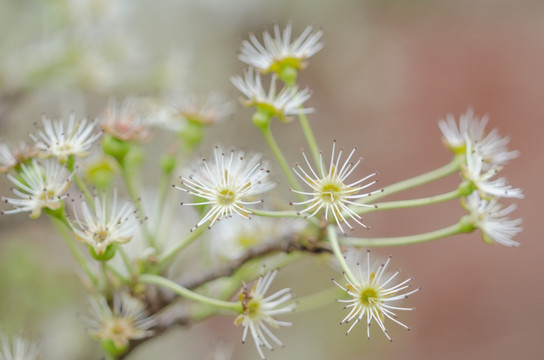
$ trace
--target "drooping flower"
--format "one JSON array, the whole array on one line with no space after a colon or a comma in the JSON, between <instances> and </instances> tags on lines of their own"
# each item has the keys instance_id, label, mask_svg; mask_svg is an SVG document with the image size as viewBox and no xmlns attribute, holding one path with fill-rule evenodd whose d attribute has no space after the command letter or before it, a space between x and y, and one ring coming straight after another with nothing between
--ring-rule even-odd
<instances>
[{"instance_id":1,"label":"drooping flower","mask_svg":"<svg viewBox=\"0 0 544 360\"><path fill-rule=\"evenodd\" d=\"M489 200L480 198L479 192L474 192L466 198L464 205L470 213L470 218L472 225L481 231L483 240L488 243L498 243L510 247L519 246L518 242L512 239L523 230L521 226L522 218L510 220L507 216L516 209L516 205L512 204L506 207L502 206L495 197Z\"/></svg>"},{"instance_id":2,"label":"drooping flower","mask_svg":"<svg viewBox=\"0 0 544 360\"><path fill-rule=\"evenodd\" d=\"M40 165L34 158L30 165L21 164L21 170L17 177L10 174L7 175L8 179L16 186L11 191L20 198L10 198L2 197L3 201L15 207L14 209L1 212L4 214L10 214L31 211L30 217L35 218L39 217L43 208L48 208L52 210L58 210L62 205L62 199L64 199L71 183L72 176L65 167L59 164L58 161L51 159L46 160L43 169Z\"/></svg>"},{"instance_id":3,"label":"drooping flower","mask_svg":"<svg viewBox=\"0 0 544 360\"><path fill-rule=\"evenodd\" d=\"M332 281L349 295L350 299L341 299L337 301L347 304L343 307L350 310L349 314L340 322L347 323L353 321L346 334L349 334L356 324L361 321L366 321L367 325L367 337L370 338L370 326L372 321L375 321L388 339L392 342L385 325L385 317L396 323L409 330L409 327L397 320L398 315L394 312L398 310L405 311L413 310L414 308L399 307L390 304L406 298L410 295L420 290L420 288L409 291L405 291L411 286L408 284L412 279L410 278L398 283L396 279L401 271L396 271L392 274L386 273L391 257L385 262L376 267L371 266L370 261L370 252L368 250L365 263L357 262L351 265L351 276L345 273L346 285L344 286L334 280Z\"/></svg>"},{"instance_id":4,"label":"drooping flower","mask_svg":"<svg viewBox=\"0 0 544 360\"><path fill-rule=\"evenodd\" d=\"M354 164L351 160L357 148L352 150L342 165L341 162L343 151L342 149L335 155L336 140L333 145L329 169L325 168L322 154L320 154L320 162L318 172L314 171L304 152L302 153L310 172L305 171L297 162L294 172L311 188L311 192L292 190L293 192L305 195L310 197L308 200L291 203L294 205L303 205L308 206L300 212L306 214L311 217L324 209L325 213L325 219L329 220L329 214L331 214L342 232L344 232L341 223L345 223L350 229L354 229L347 220L346 217L350 218L360 225L366 228L367 226L362 223L362 218L350 206L371 207L375 206L360 203L355 200L367 197L382 190L365 193L359 193L363 190L377 182L376 179L365 184L366 181L377 175L377 173L373 173L361 179L350 183L346 183L346 179L350 176L362 160L360 157Z\"/></svg>"},{"instance_id":5,"label":"drooping flower","mask_svg":"<svg viewBox=\"0 0 544 360\"><path fill-rule=\"evenodd\" d=\"M18 336L11 339L5 336L0 336L0 360L39 360L40 356L39 348L35 345Z\"/></svg>"},{"instance_id":6,"label":"drooping flower","mask_svg":"<svg viewBox=\"0 0 544 360\"><path fill-rule=\"evenodd\" d=\"M248 99L241 102L246 106L254 106L258 109L266 112L271 116L278 116L279 119L284 122L288 120L287 116L292 115L304 114L313 112L313 108L302 108L303 103L310 98L310 92L307 88L301 91L295 86L289 87L285 87L278 93L276 93L276 78L275 73L272 77L268 93L266 93L261 80L261 76L258 72L254 74L253 68L249 68L244 77L239 76L230 78L232 82Z\"/></svg>"},{"instance_id":7,"label":"drooping flower","mask_svg":"<svg viewBox=\"0 0 544 360\"><path fill-rule=\"evenodd\" d=\"M144 305L141 301L125 292L117 292L113 298L113 306L111 309L104 297L89 298L90 312L89 316L85 318L86 322L90 327L88 331L94 338L106 343L109 348L112 344L115 350L122 354L128 347L130 340L136 340L145 338L150 336L154 333L150 329L157 324L157 319L153 316L149 316Z\"/></svg>"},{"instance_id":8,"label":"drooping flower","mask_svg":"<svg viewBox=\"0 0 544 360\"><path fill-rule=\"evenodd\" d=\"M245 343L248 332L251 334L259 354L262 359L266 359L262 350L263 346L273 351L273 347L269 340L270 339L279 346L283 346L283 343L270 331L269 326L275 328L292 326L291 322L275 320L274 316L290 312L296 307L296 304L291 302L292 296L289 288L282 289L266 297L266 293L279 270L273 270L260 277L250 290L245 284L239 296L242 306L243 311L235 320L235 325L242 325L244 329L242 337L242 343Z\"/></svg>"},{"instance_id":9,"label":"drooping flower","mask_svg":"<svg viewBox=\"0 0 544 360\"><path fill-rule=\"evenodd\" d=\"M88 206L86 202L81 202L81 217L74 207L75 221L71 221L72 228L75 235L78 240L91 246L97 255L101 255L105 253L109 245L116 243L126 243L131 239L138 226L135 209L128 201L120 207L119 205L116 191L115 190L111 204L106 201L106 194L102 195L102 199L95 197L94 202L94 211Z\"/></svg>"},{"instance_id":10,"label":"drooping flower","mask_svg":"<svg viewBox=\"0 0 544 360\"><path fill-rule=\"evenodd\" d=\"M231 216L235 213L245 218L249 218L251 211L245 208L246 205L261 203L260 199L254 197L271 189L274 185L268 178L269 171L265 168L260 156L256 154L246 159L243 151L236 151L232 150L226 154L220 147L216 146L214 153L214 160L209 166L206 159L202 159L203 165L198 170L196 174L188 177L182 177L182 187L174 186L180 190L204 199L206 201L193 203L182 203L182 205L212 205L207 213L192 230L210 221L209 227L224 217Z\"/></svg>"},{"instance_id":11,"label":"drooping flower","mask_svg":"<svg viewBox=\"0 0 544 360\"><path fill-rule=\"evenodd\" d=\"M485 134L485 128L488 122L488 115L481 118L476 117L472 108L469 108L466 113L460 116L458 126L453 114L448 114L445 120L440 120L439 125L444 137L443 139L446 146L455 153L465 153L468 141L479 153L488 166L504 164L519 156L519 151L510 151L506 148L510 140L508 137L501 137L496 129L491 130L488 134Z\"/></svg>"},{"instance_id":12,"label":"drooping flower","mask_svg":"<svg viewBox=\"0 0 544 360\"><path fill-rule=\"evenodd\" d=\"M44 116L42 120L44 129L39 131L37 136L30 135L36 143L36 147L41 150L46 157L53 156L63 163L67 161L69 156L73 155L79 157L84 157L88 155L92 143L100 137L101 133L92 133L98 121L87 123L86 118L80 122L76 121L75 115L71 114L67 123L61 120L54 122Z\"/></svg>"},{"instance_id":13,"label":"drooping flower","mask_svg":"<svg viewBox=\"0 0 544 360\"><path fill-rule=\"evenodd\" d=\"M252 33L250 36L250 41L243 41L239 59L247 64L256 68L261 72L268 73L273 71L280 73L286 66L299 70L303 69L306 65L306 60L320 50L324 45L319 41L322 35L322 31L317 31L312 33L313 27L308 25L298 38L291 42L292 27L290 23L284 29L282 35L278 25L274 25L274 39L268 31L263 32L263 45Z\"/></svg>"},{"instance_id":14,"label":"drooping flower","mask_svg":"<svg viewBox=\"0 0 544 360\"><path fill-rule=\"evenodd\" d=\"M524 196L521 189L515 188L511 185L508 184L505 177L491 180L498 172L502 167L498 165L491 166L489 169L485 169L484 160L477 147L474 151L471 143L467 138L466 157L466 166L464 163L462 169L462 176L473 184L474 188L477 189L482 197L487 197L491 196L498 197L523 198ZM468 134L464 136L468 138Z\"/></svg>"}]
</instances>

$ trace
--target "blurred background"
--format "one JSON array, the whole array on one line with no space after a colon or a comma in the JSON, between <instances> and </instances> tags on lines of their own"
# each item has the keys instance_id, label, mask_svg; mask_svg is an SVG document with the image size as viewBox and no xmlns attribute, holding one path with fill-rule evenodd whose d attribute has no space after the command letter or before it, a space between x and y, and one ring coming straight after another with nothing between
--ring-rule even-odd
<instances>
[{"instance_id":1,"label":"blurred background","mask_svg":"<svg viewBox=\"0 0 544 360\"><path fill-rule=\"evenodd\" d=\"M358 326L346 337L347 326L338 324L345 314L340 304L333 303L319 311L292 315L293 327L276 331L286 346L266 355L270 359L340 359L357 358L388 359L544 359L544 296L543 283L544 265L540 205L542 201L544 114L544 2L535 0L442 1L364 0L199 1L137 0L0 0L0 133L0 140L14 143L27 137L43 114L55 119L71 112L90 118L100 115L110 98L131 95L160 95L171 91L222 92L235 103L239 95L228 79L243 72L244 65L236 59L241 42L252 32L260 39L262 31L291 21L297 36L309 23L323 30L324 48L312 58L298 82L313 91L308 104L317 110L309 117L321 148L328 154L333 138L347 148L357 145L365 160L360 167L361 175L378 170L381 187L449 163L451 155L442 145L437 120L452 112L456 117L472 106L478 115L490 115L488 129L498 128L501 135L511 137L510 149L519 149L522 155L503 170L504 176L527 195L513 216L524 218L524 231L515 239L522 244L518 249L482 243L479 232L426 244L373 250L372 257L393 255L393 265L424 288L406 302L418 310L401 314L401 321L413 328L410 332L390 323L391 344L375 326L368 342L364 326ZM42 342L45 359L99 359L99 346L87 338L78 315L85 295L74 272L70 255L45 218L30 221L25 214L0 216L0 328L6 332L21 332ZM258 356L252 342L240 345L242 329L233 327L233 317L223 317L172 331L147 343L132 354L130 359L204 359L219 340L232 359L254 359ZM364 219L372 228L358 233L368 237L407 235L436 229L455 223L464 211L454 202L421 209L373 213ZM272 158L250 121L251 111L239 107L228 120L210 129L199 152L207 155L212 144L219 143L261 151ZM275 287L290 286L298 296L329 287L331 276L340 277L323 259L311 258L281 270ZM273 129L290 162L300 161L299 148L306 145L296 122L285 124L275 123ZM460 180L454 175L437 183L404 193L396 198L418 197L447 192ZM150 144L150 160L163 149L155 141ZM1 195L10 195L8 180L0 179ZM276 179L285 185L278 170ZM153 186L153 176L145 184Z\"/></svg>"}]
</instances>

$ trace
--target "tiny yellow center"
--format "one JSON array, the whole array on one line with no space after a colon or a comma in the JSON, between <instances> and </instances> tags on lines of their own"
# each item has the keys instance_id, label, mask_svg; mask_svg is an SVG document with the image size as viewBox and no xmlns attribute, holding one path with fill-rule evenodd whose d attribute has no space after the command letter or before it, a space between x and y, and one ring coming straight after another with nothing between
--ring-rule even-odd
<instances>
[{"instance_id":1,"label":"tiny yellow center","mask_svg":"<svg viewBox=\"0 0 544 360\"><path fill-rule=\"evenodd\" d=\"M247 316L252 317L252 318L257 316L259 313L259 302L254 300L250 300L247 305Z\"/></svg>"},{"instance_id":2,"label":"tiny yellow center","mask_svg":"<svg viewBox=\"0 0 544 360\"><path fill-rule=\"evenodd\" d=\"M93 237L94 239L100 241L98 242L102 242L107 238L108 234L108 231L104 229L101 229L93 234Z\"/></svg>"},{"instance_id":3,"label":"tiny yellow center","mask_svg":"<svg viewBox=\"0 0 544 360\"><path fill-rule=\"evenodd\" d=\"M217 200L220 205L226 206L231 205L235 202L236 198L236 195L234 191L230 189L222 189L218 191L218 193Z\"/></svg>"},{"instance_id":4,"label":"tiny yellow center","mask_svg":"<svg viewBox=\"0 0 544 360\"><path fill-rule=\"evenodd\" d=\"M319 191L322 201L333 204L339 201L343 192L343 188L342 183L339 184L331 182L325 182L321 187Z\"/></svg>"},{"instance_id":5,"label":"tiny yellow center","mask_svg":"<svg viewBox=\"0 0 544 360\"><path fill-rule=\"evenodd\" d=\"M374 306L378 301L379 303L379 296L377 291L373 288L366 288L361 292L360 299L362 304L366 306Z\"/></svg>"}]
</instances>

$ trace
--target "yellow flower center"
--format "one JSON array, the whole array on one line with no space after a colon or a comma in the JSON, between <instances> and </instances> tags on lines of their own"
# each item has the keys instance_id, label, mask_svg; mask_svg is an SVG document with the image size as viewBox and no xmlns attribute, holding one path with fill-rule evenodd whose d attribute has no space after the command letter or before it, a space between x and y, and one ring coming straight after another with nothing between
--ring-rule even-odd
<instances>
[{"instance_id":1,"label":"yellow flower center","mask_svg":"<svg viewBox=\"0 0 544 360\"><path fill-rule=\"evenodd\" d=\"M252 299L248 302L246 311L248 316L252 318L258 316L259 312L259 302Z\"/></svg>"},{"instance_id":2,"label":"yellow flower center","mask_svg":"<svg viewBox=\"0 0 544 360\"><path fill-rule=\"evenodd\" d=\"M217 200L220 205L226 206L230 205L234 203L236 199L236 195L234 191L233 190L229 188L225 188L218 191L218 193Z\"/></svg>"},{"instance_id":3,"label":"yellow flower center","mask_svg":"<svg viewBox=\"0 0 544 360\"><path fill-rule=\"evenodd\" d=\"M377 290L373 288L366 288L361 292L360 297L361 303L365 306L373 306L377 303L379 302L379 296Z\"/></svg>"},{"instance_id":4,"label":"yellow flower center","mask_svg":"<svg viewBox=\"0 0 544 360\"><path fill-rule=\"evenodd\" d=\"M319 190L319 195L322 201L331 204L338 202L341 198L344 189L344 184L341 182L334 182L330 181L322 184Z\"/></svg>"}]
</instances>

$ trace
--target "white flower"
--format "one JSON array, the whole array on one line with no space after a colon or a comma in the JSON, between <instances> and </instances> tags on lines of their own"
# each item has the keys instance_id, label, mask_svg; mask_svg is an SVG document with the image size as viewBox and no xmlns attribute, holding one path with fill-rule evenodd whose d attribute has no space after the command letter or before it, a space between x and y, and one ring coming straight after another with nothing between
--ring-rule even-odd
<instances>
[{"instance_id":1,"label":"white flower","mask_svg":"<svg viewBox=\"0 0 544 360\"><path fill-rule=\"evenodd\" d=\"M488 117L485 116L480 119L474 116L473 108L469 108L466 113L461 115L459 119L459 127L454 117L451 113L446 116L446 120L440 120L439 125L444 137L444 143L455 153L464 153L468 142L474 147L476 147L478 151L486 163L491 164L505 164L511 160L519 156L519 151L507 151L507 145L510 140L508 137L502 137L498 134L498 130L494 129L486 135L485 128L488 122Z\"/></svg>"},{"instance_id":2,"label":"white flower","mask_svg":"<svg viewBox=\"0 0 544 360\"><path fill-rule=\"evenodd\" d=\"M255 216L250 221L237 217L227 222L222 222L216 225L210 232L210 238L209 249L212 259L229 261L238 259L248 252L248 250L261 244L269 243L294 234L300 231L306 226L306 222L296 219L274 219Z\"/></svg>"},{"instance_id":3,"label":"white flower","mask_svg":"<svg viewBox=\"0 0 544 360\"><path fill-rule=\"evenodd\" d=\"M222 149L216 146L214 153L215 160L210 166L205 158L202 165L197 174L182 178L182 187L176 186L175 187L188 193L205 199L205 201L181 205L211 205L211 208L192 230L209 221L209 227L226 216L231 216L235 213L248 219L251 212L243 207L247 205L259 203L262 200L253 200L255 196L271 189L275 185L268 180L269 171L265 169L259 155L255 154L248 159L244 157L244 152L231 150L230 153L225 154Z\"/></svg>"},{"instance_id":4,"label":"white flower","mask_svg":"<svg viewBox=\"0 0 544 360\"><path fill-rule=\"evenodd\" d=\"M282 37L278 24L274 26L274 39L268 31L263 32L264 47L252 33L250 36L250 41L243 41L241 52L239 56L240 60L264 73L275 71L278 72L287 66L302 70L305 66L305 60L322 49L323 44L319 41L322 35L322 31L312 32L313 29L311 25L307 26L300 36L291 43L291 37L292 27L290 23L285 27Z\"/></svg>"},{"instance_id":5,"label":"white flower","mask_svg":"<svg viewBox=\"0 0 544 360\"><path fill-rule=\"evenodd\" d=\"M251 335L261 358L265 359L262 348L264 346L273 351L273 347L267 338L271 339L278 345L283 347L283 343L272 333L268 327L278 328L282 326L292 326L291 322L275 320L273 316L290 312L297 306L293 303L285 304L293 298L289 288L282 289L273 294L266 297L266 293L279 270L274 270L262 276L258 280L250 290L244 285L239 297L242 304L243 311L235 320L235 325L242 325L244 329L242 337L242 343L245 343L248 331Z\"/></svg>"},{"instance_id":6,"label":"white flower","mask_svg":"<svg viewBox=\"0 0 544 360\"><path fill-rule=\"evenodd\" d=\"M355 325L366 317L367 329L367 337L370 338L370 326L373 319L391 342L392 340L386 329L384 321L386 317L396 323L409 330L406 325L397 320L396 310L413 310L414 308L397 307L389 304L406 298L410 295L420 290L420 288L411 291L403 292L411 286L408 284L412 279L410 278L400 282L395 280L401 271L396 271L392 274L386 274L387 267L389 264L391 257L385 262L376 267L371 267L370 260L370 251L367 251L366 263L362 264L358 262L352 267L352 276L344 275L347 283L344 287L333 279L333 282L349 295L350 299L337 301L346 303L345 309L350 309L349 313L340 323L346 323L353 322L346 334L349 334Z\"/></svg>"},{"instance_id":7,"label":"white flower","mask_svg":"<svg viewBox=\"0 0 544 360\"><path fill-rule=\"evenodd\" d=\"M254 74L253 68L249 68L245 75L244 79L240 76L230 78L232 82L248 99L242 102L247 106L255 106L259 109L267 112L272 116L278 116L282 121L286 121L286 116L302 114L313 112L313 108L302 108L303 103L310 98L310 91L306 89L299 91L296 86L290 87L284 87L280 92L276 94L276 78L275 73L272 77L268 93L266 93L261 80L261 76L258 72Z\"/></svg>"},{"instance_id":8,"label":"white flower","mask_svg":"<svg viewBox=\"0 0 544 360\"><path fill-rule=\"evenodd\" d=\"M294 172L313 190L310 192L292 190L293 192L309 196L311 198L305 201L291 203L294 205L308 205L301 213L307 213L309 217L313 216L323 209L325 210L325 217L328 221L329 214L332 214L341 231L344 232L341 223L345 223L350 229L354 229L347 220L346 217L350 218L360 225L366 228L367 226L362 223L362 218L349 206L374 207L374 205L368 205L359 203L353 200L361 199L383 190L360 194L360 191L376 183L376 179L363 185L362 184L366 181L378 173L373 173L363 178L348 184L345 183L348 176L352 173L362 160L360 157L355 163L351 161L353 155L357 148L353 149L343 164L340 163L342 158L343 150L341 149L336 157L335 151L336 141L333 144L330 165L327 171L325 167L322 154L320 154L319 174L312 168L304 152L302 153L310 171L306 172L297 162Z\"/></svg>"},{"instance_id":9,"label":"white flower","mask_svg":"<svg viewBox=\"0 0 544 360\"><path fill-rule=\"evenodd\" d=\"M7 177L15 186L11 191L20 198L18 199L2 197L3 201L17 208L2 212L2 214L10 214L29 211L31 212L30 217L35 218L40 216L42 208L48 208L52 210L56 210L60 208L71 183L71 174L55 160L46 160L43 170L36 160L32 160L30 165L21 164L21 170L17 178L8 173Z\"/></svg>"},{"instance_id":10,"label":"white flower","mask_svg":"<svg viewBox=\"0 0 544 360\"><path fill-rule=\"evenodd\" d=\"M118 139L125 141L134 141L141 142L146 141L150 133L149 125L144 116L142 116L142 109L141 100L133 97L128 97L123 100L120 106L113 98L104 112L102 120L102 127L105 133L109 134Z\"/></svg>"},{"instance_id":11,"label":"white flower","mask_svg":"<svg viewBox=\"0 0 544 360\"><path fill-rule=\"evenodd\" d=\"M504 177L499 179L491 180L492 177L497 174L501 167L497 165L492 166L486 170L484 166L484 160L477 148L473 151L471 142L467 138L466 157L466 165L462 165L462 174L465 179L471 182L480 193L482 197L493 196L500 197L523 198L524 196L521 189L515 188L508 184Z\"/></svg>"},{"instance_id":12,"label":"white flower","mask_svg":"<svg viewBox=\"0 0 544 360\"><path fill-rule=\"evenodd\" d=\"M498 243L509 247L516 246L520 244L512 239L523 230L521 226L522 220L521 218L510 220L507 216L517 208L515 204L505 207L498 203L497 199L493 198L491 200L481 199L478 192L474 192L466 198L465 206L470 213L470 218L473 226L480 229L484 241L488 243Z\"/></svg>"},{"instance_id":13,"label":"white flower","mask_svg":"<svg viewBox=\"0 0 544 360\"><path fill-rule=\"evenodd\" d=\"M193 122L205 125L213 125L224 120L227 117L233 113L233 104L225 99L222 95L216 92L213 92L204 98L200 98L195 94L181 94L176 97L173 102L172 107L173 114L187 121Z\"/></svg>"},{"instance_id":14,"label":"white flower","mask_svg":"<svg viewBox=\"0 0 544 360\"><path fill-rule=\"evenodd\" d=\"M20 337L15 337L10 341L6 336L0 336L0 360L38 360L40 357L39 348Z\"/></svg>"},{"instance_id":15,"label":"white flower","mask_svg":"<svg viewBox=\"0 0 544 360\"><path fill-rule=\"evenodd\" d=\"M30 135L36 143L37 148L43 151L45 156L52 156L57 158L62 162L66 162L69 156L74 155L78 157L84 157L88 155L92 143L100 137L101 133L92 134L97 121L87 124L86 118L80 122L76 122L75 114L71 114L67 124L63 121L57 121L53 122L49 119L43 116L43 131L39 131L38 136Z\"/></svg>"},{"instance_id":16,"label":"white flower","mask_svg":"<svg viewBox=\"0 0 544 360\"><path fill-rule=\"evenodd\" d=\"M81 205L81 217L74 207L74 211L75 221L71 221L72 228L77 239L91 246L98 256L104 254L108 246L114 243L126 243L131 239L138 226L136 218L137 216L134 207L128 202L119 207L116 190L110 205L106 200L106 194L103 195L102 200L96 196L94 200L94 212L84 201Z\"/></svg>"},{"instance_id":17,"label":"white flower","mask_svg":"<svg viewBox=\"0 0 544 360\"><path fill-rule=\"evenodd\" d=\"M1 144L0 145L0 172L5 172L14 167L19 163L13 154L11 149L9 145L3 143Z\"/></svg>"},{"instance_id":18,"label":"white flower","mask_svg":"<svg viewBox=\"0 0 544 360\"><path fill-rule=\"evenodd\" d=\"M85 318L86 322L90 326L89 331L91 335L98 340L111 342L118 350L126 349L130 340L144 339L154 333L149 329L157 324L157 319L153 316L148 316L145 306L141 301L131 296L125 292L115 293L113 300L113 310L108 304L105 298L101 297L95 298L91 298L89 302L90 308L90 316Z\"/></svg>"}]
</instances>

